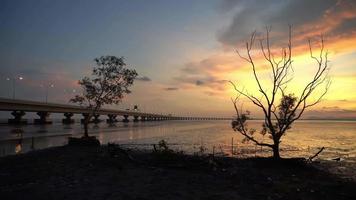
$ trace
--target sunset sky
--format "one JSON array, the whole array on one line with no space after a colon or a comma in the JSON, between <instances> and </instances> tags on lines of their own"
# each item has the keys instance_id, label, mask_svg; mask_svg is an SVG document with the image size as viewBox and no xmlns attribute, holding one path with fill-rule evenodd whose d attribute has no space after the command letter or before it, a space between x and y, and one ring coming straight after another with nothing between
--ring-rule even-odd
<instances>
[{"instance_id":1,"label":"sunset sky","mask_svg":"<svg viewBox=\"0 0 356 200\"><path fill-rule=\"evenodd\" d=\"M309 57L308 38L313 41L313 48L317 54L320 34L325 36L325 48L329 51L331 86L329 92L322 102L308 111L304 117L311 118L356 118L356 0L267 0L263 1L251 0L151 0L103 0L62 0L58 1L38 0L0 0L0 97L12 98L12 82L6 79L22 76L23 80L16 80L16 98L40 101L45 101L45 85L53 84L54 88L49 88L48 98L50 102L67 103L70 98L81 90L76 81L86 75L90 75L94 58L104 55L124 56L129 68L135 68L140 75L132 90L132 94L128 95L117 108L123 109L137 104L146 112L172 113L178 115L211 116L231 116L234 112L230 99L236 95L232 87L226 80L230 80L252 93L257 91L257 86L253 79L250 65L236 54L235 49L244 54L244 43L256 29L258 37L264 37L265 26L271 26L272 47L274 52L287 45L288 25L292 25L292 34L294 79L288 88L288 92L297 94L312 76L317 67L316 63ZM259 48L256 44L253 56L258 63L258 70L264 85L268 88L270 78L267 63L263 62ZM259 117L259 111L243 99L245 108L251 111L254 116Z\"/></svg>"}]
</instances>

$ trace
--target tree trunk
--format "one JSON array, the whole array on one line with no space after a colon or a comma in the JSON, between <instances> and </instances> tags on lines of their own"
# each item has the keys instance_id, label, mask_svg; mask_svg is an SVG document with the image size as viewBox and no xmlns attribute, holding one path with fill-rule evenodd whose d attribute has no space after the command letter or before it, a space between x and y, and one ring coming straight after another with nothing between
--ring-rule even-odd
<instances>
[{"instance_id":1,"label":"tree trunk","mask_svg":"<svg viewBox=\"0 0 356 200\"><path fill-rule=\"evenodd\" d=\"M274 143L272 150L273 148L273 158L276 159L280 159L281 158L279 152L279 142L275 142L275 145Z\"/></svg>"},{"instance_id":2,"label":"tree trunk","mask_svg":"<svg viewBox=\"0 0 356 200\"><path fill-rule=\"evenodd\" d=\"M89 115L85 117L84 122L84 137L89 137L88 131L88 127L91 117L91 115Z\"/></svg>"},{"instance_id":3,"label":"tree trunk","mask_svg":"<svg viewBox=\"0 0 356 200\"><path fill-rule=\"evenodd\" d=\"M87 120L85 120L84 125L84 137L89 137L88 132L88 124Z\"/></svg>"}]
</instances>

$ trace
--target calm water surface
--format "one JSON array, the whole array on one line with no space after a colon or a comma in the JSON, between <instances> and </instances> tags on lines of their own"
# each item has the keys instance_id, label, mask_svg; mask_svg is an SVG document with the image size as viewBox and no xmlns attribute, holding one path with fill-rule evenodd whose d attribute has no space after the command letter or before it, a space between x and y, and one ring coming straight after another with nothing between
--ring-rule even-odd
<instances>
[{"instance_id":1,"label":"calm water surface","mask_svg":"<svg viewBox=\"0 0 356 200\"><path fill-rule=\"evenodd\" d=\"M131 122L127 124L120 122L110 125L103 122L97 125L92 124L90 130L90 134L96 136L104 144L109 142L113 142L127 146L150 149L152 149L152 145L163 139L167 141L171 148L178 150L182 150L188 153L193 153L201 151L202 147L205 153L210 153L225 154L239 156L267 156L271 155L271 151L267 148L263 148L257 147L251 143L247 144L241 143L242 137L231 129L230 121L157 121L155 122L141 122L135 123ZM282 140L281 147L281 155L285 157L300 156L308 157L318 151L322 146L327 147L319 157L323 159L330 159L340 157L351 162L356 156L356 122L340 121L298 121ZM15 126L4 125L0 126L0 156L26 152L31 150L63 145L67 143L67 137L72 136L81 136L82 128L80 124L64 125L55 122L53 125L37 125ZM258 129L261 125L262 121L249 121L249 127ZM269 140L267 136L264 139Z\"/></svg>"}]
</instances>

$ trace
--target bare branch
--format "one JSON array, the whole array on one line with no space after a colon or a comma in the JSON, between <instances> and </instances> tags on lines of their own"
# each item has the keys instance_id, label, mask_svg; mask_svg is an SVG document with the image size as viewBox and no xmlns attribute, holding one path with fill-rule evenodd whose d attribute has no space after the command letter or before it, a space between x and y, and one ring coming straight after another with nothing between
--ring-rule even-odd
<instances>
[{"instance_id":1,"label":"bare branch","mask_svg":"<svg viewBox=\"0 0 356 200\"><path fill-rule=\"evenodd\" d=\"M312 44L309 39L308 42L311 59L316 61L317 68L310 81L306 84L301 93L297 97L293 94L286 93L287 87L291 82L293 78L293 74L294 70L292 64L292 27L289 26L288 42L287 47L282 48L280 58L277 62L273 53L272 53L270 41L270 27L266 27L266 38L259 41L261 52L266 62L270 65L271 71L272 87L271 91L264 89L258 76L256 66L251 54L256 35L256 31L252 33L250 39L246 44L246 56L242 56L239 51L236 51L240 58L250 63L254 77L261 95L261 99L256 98L255 96L238 88L234 83L230 81L238 95L235 99L232 99L237 116L236 120L233 123L234 130L240 132L247 139L252 141L256 144L262 146L267 146L273 149L274 157L279 158L279 147L280 139L291 126L293 122L299 119L307 108L311 107L321 102L321 101L328 92L331 82L328 75L329 70L328 63L328 53L325 49L323 36L321 36L319 56L314 56L312 48ZM262 134L269 133L274 144L270 144L257 141L253 136L254 131L247 128L245 124L247 119L243 112L238 109L237 103L240 96L246 97L251 102L262 110L264 114L264 120ZM309 99L322 84L326 84L323 91L315 100L311 101ZM281 94L281 98L280 102L276 107L275 102L279 94Z\"/></svg>"}]
</instances>

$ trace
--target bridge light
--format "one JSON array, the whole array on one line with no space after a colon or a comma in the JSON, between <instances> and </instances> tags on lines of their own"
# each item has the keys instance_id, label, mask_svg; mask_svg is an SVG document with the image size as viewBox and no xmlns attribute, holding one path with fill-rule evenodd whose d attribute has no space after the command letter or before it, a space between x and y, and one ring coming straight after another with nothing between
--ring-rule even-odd
<instances>
[{"instance_id":1,"label":"bridge light","mask_svg":"<svg viewBox=\"0 0 356 200\"><path fill-rule=\"evenodd\" d=\"M14 100L15 98L16 83L17 80L21 80L20 81L24 79L22 76L12 76L14 77L9 78L11 77L7 77L6 80L7 81L11 81L12 79L12 91L13 89L12 94Z\"/></svg>"},{"instance_id":2,"label":"bridge light","mask_svg":"<svg viewBox=\"0 0 356 200\"><path fill-rule=\"evenodd\" d=\"M54 88L54 84L52 83L50 83L46 82L48 83L44 85L46 85L45 90L45 102L48 103L49 90L50 88ZM42 85L41 83L41 86L42 87L45 87L43 86Z\"/></svg>"}]
</instances>

